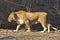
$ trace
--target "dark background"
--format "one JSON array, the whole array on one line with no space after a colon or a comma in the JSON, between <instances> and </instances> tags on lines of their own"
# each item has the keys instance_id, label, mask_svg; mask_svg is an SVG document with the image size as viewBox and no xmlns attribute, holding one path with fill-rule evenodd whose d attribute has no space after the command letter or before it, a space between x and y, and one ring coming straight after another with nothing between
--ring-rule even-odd
<instances>
[{"instance_id":1,"label":"dark background","mask_svg":"<svg viewBox=\"0 0 60 40\"><path fill-rule=\"evenodd\" d=\"M51 24L56 27L59 27L60 29L60 0L0 0L0 27L2 27L10 25L11 26L12 25L16 25L12 23L9 23L7 20L7 18L12 11L22 10L27 11L43 11L48 12L48 13L50 16Z\"/></svg>"}]
</instances>

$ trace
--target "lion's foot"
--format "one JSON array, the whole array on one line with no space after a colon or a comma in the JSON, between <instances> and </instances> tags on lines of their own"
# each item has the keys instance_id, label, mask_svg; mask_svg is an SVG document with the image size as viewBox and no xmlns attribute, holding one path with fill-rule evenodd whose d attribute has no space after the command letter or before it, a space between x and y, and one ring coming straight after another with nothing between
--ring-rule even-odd
<instances>
[{"instance_id":1,"label":"lion's foot","mask_svg":"<svg viewBox=\"0 0 60 40\"><path fill-rule=\"evenodd\" d=\"M14 30L14 32L17 32L19 30Z\"/></svg>"},{"instance_id":2,"label":"lion's foot","mask_svg":"<svg viewBox=\"0 0 60 40\"><path fill-rule=\"evenodd\" d=\"M46 32L44 31L39 31L42 32Z\"/></svg>"},{"instance_id":3,"label":"lion's foot","mask_svg":"<svg viewBox=\"0 0 60 40\"><path fill-rule=\"evenodd\" d=\"M31 30L27 30L26 32L31 32Z\"/></svg>"},{"instance_id":4,"label":"lion's foot","mask_svg":"<svg viewBox=\"0 0 60 40\"><path fill-rule=\"evenodd\" d=\"M49 29L48 34L50 31Z\"/></svg>"}]
</instances>

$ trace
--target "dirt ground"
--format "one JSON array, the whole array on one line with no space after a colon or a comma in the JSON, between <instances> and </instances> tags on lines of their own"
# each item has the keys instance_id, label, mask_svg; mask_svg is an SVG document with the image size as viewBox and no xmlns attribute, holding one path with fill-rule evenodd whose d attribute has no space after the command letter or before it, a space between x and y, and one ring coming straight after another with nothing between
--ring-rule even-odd
<instances>
[{"instance_id":1,"label":"dirt ground","mask_svg":"<svg viewBox=\"0 0 60 40\"><path fill-rule=\"evenodd\" d=\"M40 31L30 32L25 32L24 30L20 30L17 32L13 32L13 30L4 29L0 29L0 40L60 40L60 30L56 31L51 31L50 33L46 32L42 33ZM9 37L10 35L10 39Z\"/></svg>"}]
</instances>

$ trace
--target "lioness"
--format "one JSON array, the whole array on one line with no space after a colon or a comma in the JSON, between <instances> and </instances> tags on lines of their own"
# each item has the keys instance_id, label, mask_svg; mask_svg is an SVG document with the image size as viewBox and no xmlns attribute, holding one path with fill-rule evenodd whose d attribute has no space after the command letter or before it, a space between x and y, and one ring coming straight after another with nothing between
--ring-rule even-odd
<instances>
[{"instance_id":1,"label":"lioness","mask_svg":"<svg viewBox=\"0 0 60 40\"><path fill-rule=\"evenodd\" d=\"M25 24L26 26L27 32L28 32L32 31L30 29L30 27L32 23L36 23L38 20L39 24L40 22L43 28L43 31L40 32L45 32L48 28L48 32L50 32L50 23L48 17L48 13L44 12L27 12L20 10L21 11L13 12L9 15L8 20L10 22L13 20L17 22L18 25L17 26L16 30L13 31L18 31L18 30L20 26L20 25ZM48 20L48 21L47 22L47 20Z\"/></svg>"}]
</instances>

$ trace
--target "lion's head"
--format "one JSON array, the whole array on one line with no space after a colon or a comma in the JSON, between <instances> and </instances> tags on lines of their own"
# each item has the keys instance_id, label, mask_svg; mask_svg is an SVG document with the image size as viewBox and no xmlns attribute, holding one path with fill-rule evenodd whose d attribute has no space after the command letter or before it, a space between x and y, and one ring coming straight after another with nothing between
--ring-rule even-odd
<instances>
[{"instance_id":1,"label":"lion's head","mask_svg":"<svg viewBox=\"0 0 60 40\"><path fill-rule=\"evenodd\" d=\"M13 20L15 20L14 16L14 12L10 13L10 15L8 17L8 21L11 22Z\"/></svg>"}]
</instances>

